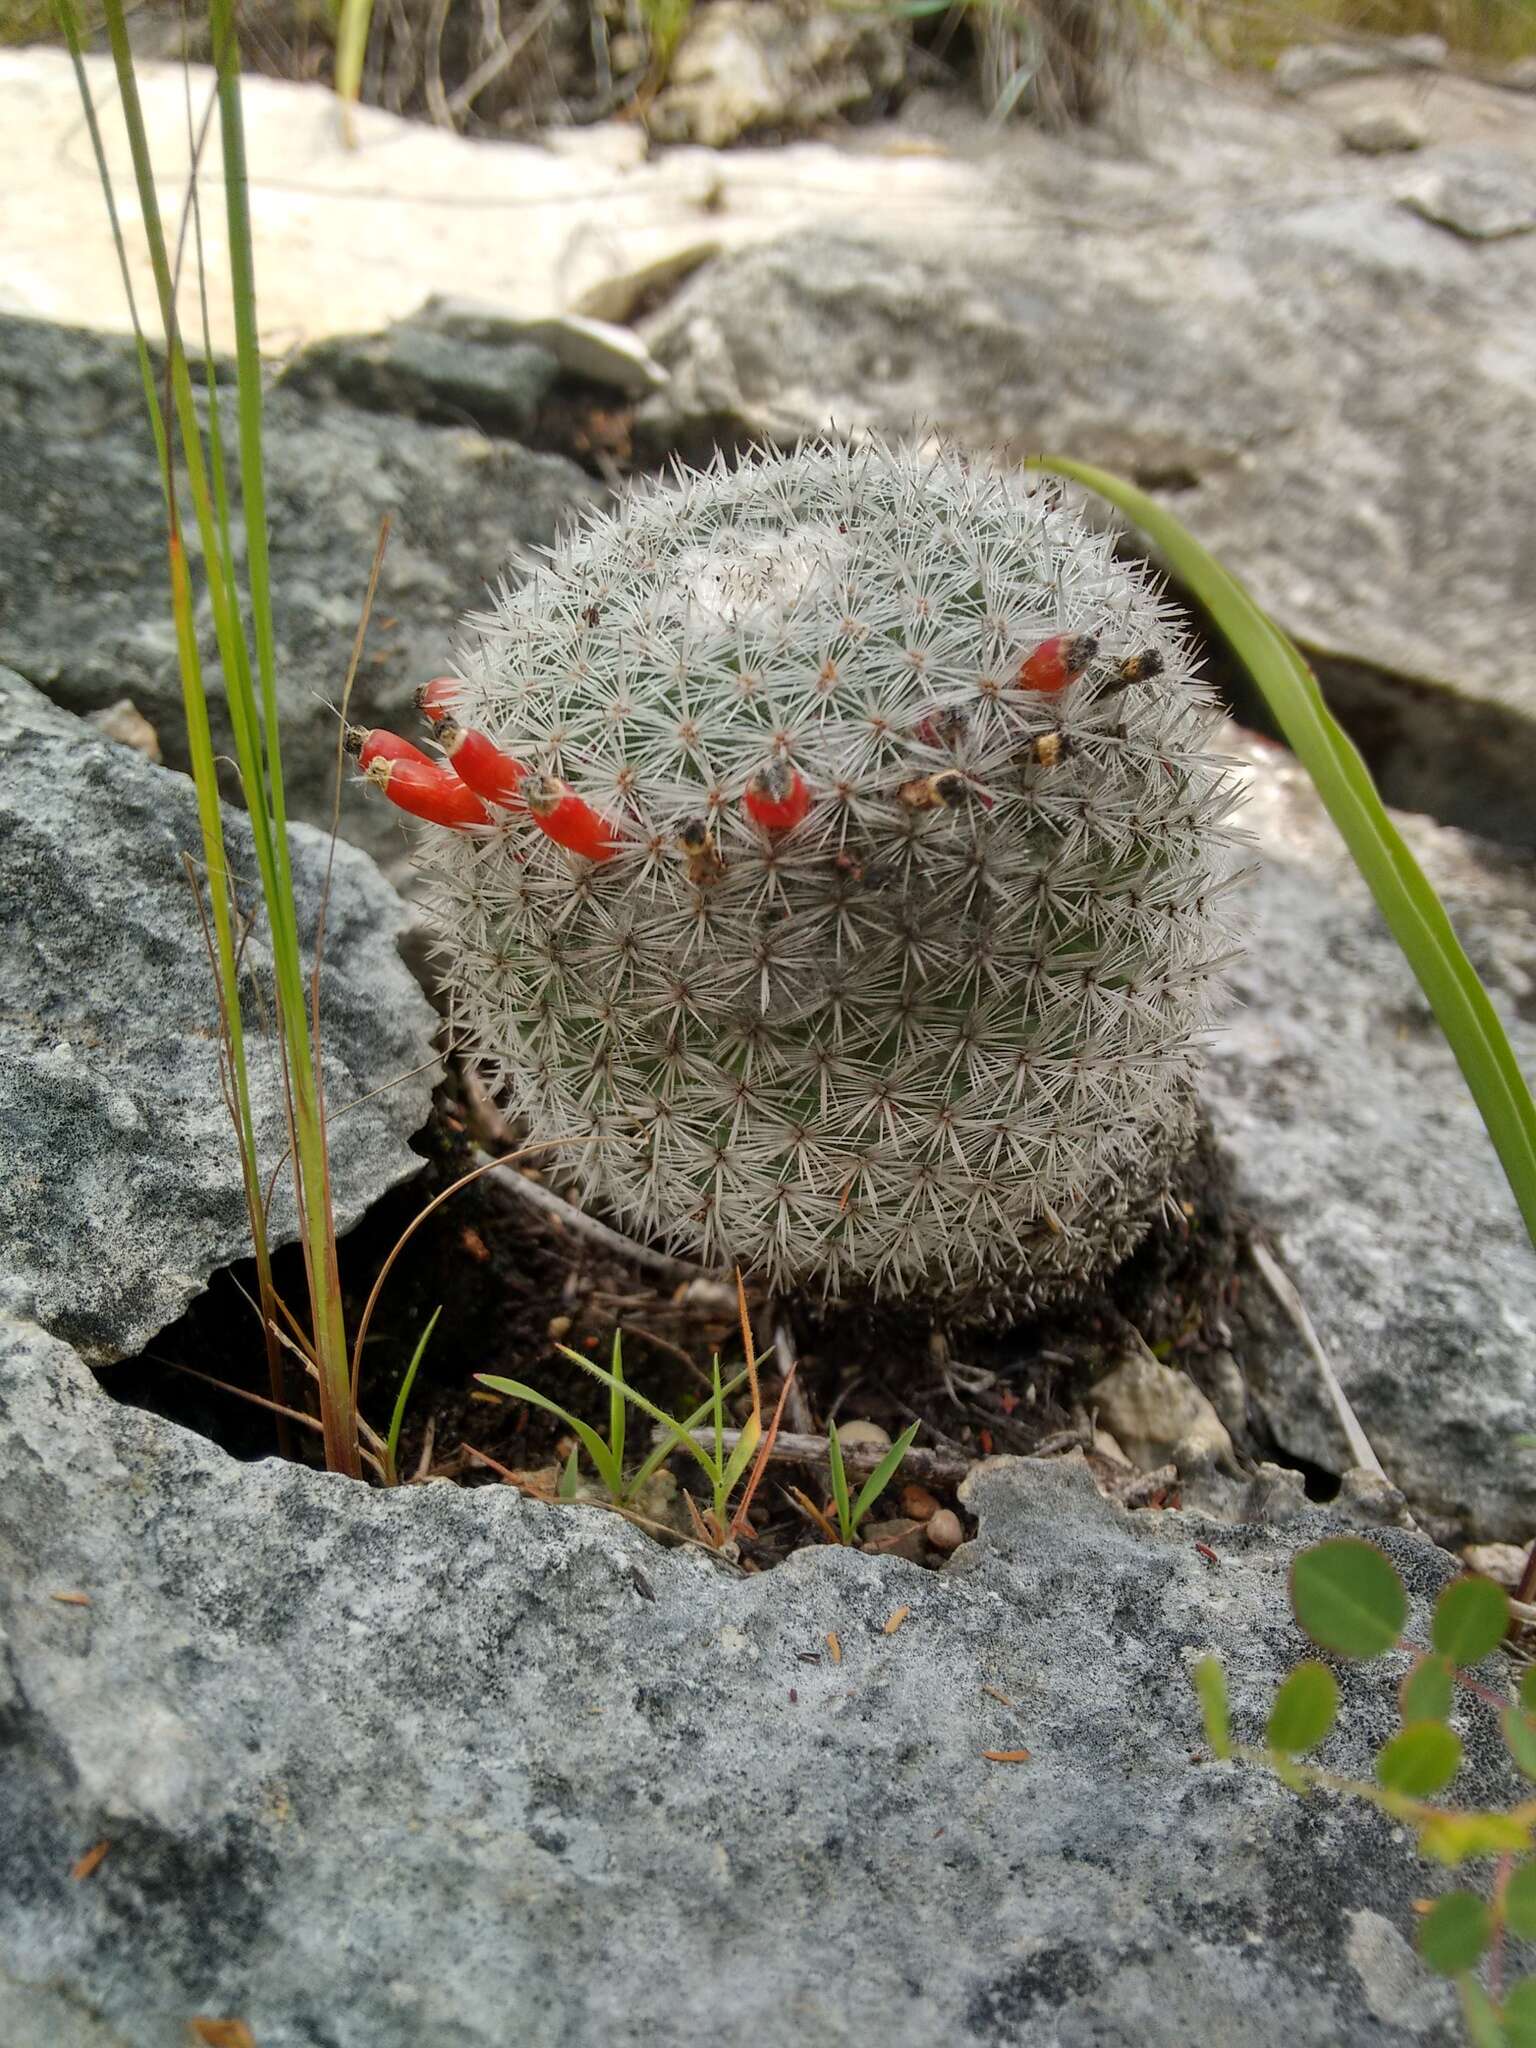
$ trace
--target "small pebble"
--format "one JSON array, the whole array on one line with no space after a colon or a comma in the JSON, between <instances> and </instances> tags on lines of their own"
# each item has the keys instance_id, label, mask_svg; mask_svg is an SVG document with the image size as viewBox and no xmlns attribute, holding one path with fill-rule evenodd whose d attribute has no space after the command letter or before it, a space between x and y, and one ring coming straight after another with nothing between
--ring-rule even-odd
<instances>
[{"instance_id":1,"label":"small pebble","mask_svg":"<svg viewBox=\"0 0 1536 2048\"><path fill-rule=\"evenodd\" d=\"M1512 1592L1517 1588L1526 1562L1527 1552L1523 1547L1506 1543L1487 1543L1466 1546L1461 1554L1470 1570L1488 1577Z\"/></svg>"},{"instance_id":2,"label":"small pebble","mask_svg":"<svg viewBox=\"0 0 1536 2048\"><path fill-rule=\"evenodd\" d=\"M924 1526L906 1517L863 1524L860 1547L866 1553L889 1556L900 1556L914 1563L922 1561L924 1553Z\"/></svg>"},{"instance_id":3,"label":"small pebble","mask_svg":"<svg viewBox=\"0 0 1536 2048\"><path fill-rule=\"evenodd\" d=\"M963 1541L964 1533L959 1517L951 1510L940 1508L928 1521L924 1532L929 1545L942 1552L951 1552Z\"/></svg>"},{"instance_id":4,"label":"small pebble","mask_svg":"<svg viewBox=\"0 0 1536 2048\"><path fill-rule=\"evenodd\" d=\"M856 1419L837 1426L840 1445L846 1450L855 1448L883 1450L890 1447L892 1440L888 1432L873 1421Z\"/></svg>"},{"instance_id":5,"label":"small pebble","mask_svg":"<svg viewBox=\"0 0 1536 2048\"><path fill-rule=\"evenodd\" d=\"M940 1503L930 1491L920 1484L910 1483L900 1491L898 1503L901 1515L912 1520L925 1523L939 1510Z\"/></svg>"},{"instance_id":6,"label":"small pebble","mask_svg":"<svg viewBox=\"0 0 1536 2048\"><path fill-rule=\"evenodd\" d=\"M564 1339L569 1333L573 1325L573 1317L561 1313L551 1318L547 1327L547 1335L552 1342Z\"/></svg>"}]
</instances>

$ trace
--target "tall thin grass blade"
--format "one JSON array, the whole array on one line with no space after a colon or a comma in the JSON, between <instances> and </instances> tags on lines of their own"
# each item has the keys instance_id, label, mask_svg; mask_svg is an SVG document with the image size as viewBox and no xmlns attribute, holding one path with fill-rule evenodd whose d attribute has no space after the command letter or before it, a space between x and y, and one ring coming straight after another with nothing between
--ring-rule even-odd
<instances>
[{"instance_id":1,"label":"tall thin grass blade","mask_svg":"<svg viewBox=\"0 0 1536 2048\"><path fill-rule=\"evenodd\" d=\"M1536 1245L1536 1105L1496 1012L1456 935L1447 913L1392 822L1355 747L1328 710L1321 691L1299 650L1234 577L1173 517L1142 492L1099 468L1048 456L1034 465L1086 487L1111 503L1155 543L1178 579L1204 606L1263 696L1291 748L1306 769L1413 971L1459 1063L1510 1183L1528 1231Z\"/></svg>"}]
</instances>

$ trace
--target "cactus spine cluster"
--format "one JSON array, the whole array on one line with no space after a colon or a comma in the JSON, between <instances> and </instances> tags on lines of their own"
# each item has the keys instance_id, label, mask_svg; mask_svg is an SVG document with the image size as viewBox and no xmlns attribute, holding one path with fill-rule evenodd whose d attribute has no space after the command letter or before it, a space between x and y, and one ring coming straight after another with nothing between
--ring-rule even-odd
<instances>
[{"instance_id":1,"label":"cactus spine cluster","mask_svg":"<svg viewBox=\"0 0 1536 2048\"><path fill-rule=\"evenodd\" d=\"M487 835L437 834L424 851L457 1040L493 1068L534 1137L581 1139L563 1156L578 1192L638 1234L783 1285L932 1297L974 1309L1035 1303L1125 1255L1146 1228L1194 1131L1194 1075L1232 944L1233 781L1209 746L1215 714L1165 602L1049 485L1034 485L946 450L813 445L637 491L557 545L526 580L464 623L456 711L527 767L529 791L567 787L605 822L604 858L582 859L512 810Z\"/></svg>"}]
</instances>

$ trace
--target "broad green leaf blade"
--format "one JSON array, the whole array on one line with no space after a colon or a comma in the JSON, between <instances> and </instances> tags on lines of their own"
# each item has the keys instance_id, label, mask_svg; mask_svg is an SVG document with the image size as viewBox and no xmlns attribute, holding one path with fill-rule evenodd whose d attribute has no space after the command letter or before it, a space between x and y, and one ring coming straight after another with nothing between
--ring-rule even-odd
<instances>
[{"instance_id":1,"label":"broad green leaf blade","mask_svg":"<svg viewBox=\"0 0 1536 2048\"><path fill-rule=\"evenodd\" d=\"M1035 466L1072 480L1108 500L1149 537L1185 586L1203 604L1262 694L1292 750L1305 767L1417 978L1454 1052L1503 1165L1532 1240L1536 1243L1536 1103L1514 1057L1507 1035L1438 898L1387 814L1358 750L1333 718L1301 653L1234 578L1176 520L1143 492L1098 468L1049 456Z\"/></svg>"},{"instance_id":2,"label":"broad green leaf blade","mask_svg":"<svg viewBox=\"0 0 1536 2048\"><path fill-rule=\"evenodd\" d=\"M1328 1540L1302 1550L1293 1561L1290 1574L1291 1601L1298 1623L1319 1646L1350 1657L1369 1658L1382 1654L1396 1643L1407 1618L1406 1595L1399 1575L1382 1550L1360 1538L1348 1537Z\"/></svg>"},{"instance_id":3,"label":"broad green leaf blade","mask_svg":"<svg viewBox=\"0 0 1536 2048\"><path fill-rule=\"evenodd\" d=\"M761 1423L758 1415L749 1415L740 1435L738 1442L726 1464L722 1481L724 1494L728 1498L754 1455L761 1437Z\"/></svg>"},{"instance_id":4,"label":"broad green leaf blade","mask_svg":"<svg viewBox=\"0 0 1536 2048\"><path fill-rule=\"evenodd\" d=\"M1230 1733L1230 1714L1224 1671L1219 1659L1207 1655L1193 1667L1192 1678L1202 1711L1206 1738L1215 1756L1223 1760L1231 1757L1233 1750Z\"/></svg>"},{"instance_id":5,"label":"broad green leaf blade","mask_svg":"<svg viewBox=\"0 0 1536 2048\"><path fill-rule=\"evenodd\" d=\"M1504 2038L1511 2048L1536 2048L1536 1977L1526 1977L1512 1985L1505 1997L1501 2015L1504 2028Z\"/></svg>"},{"instance_id":6,"label":"broad green leaf blade","mask_svg":"<svg viewBox=\"0 0 1536 2048\"><path fill-rule=\"evenodd\" d=\"M838 1527L843 1543L851 1543L854 1532L846 1473L839 1436L835 1422L828 1422L828 1453L831 1483Z\"/></svg>"},{"instance_id":7,"label":"broad green leaf blade","mask_svg":"<svg viewBox=\"0 0 1536 2048\"><path fill-rule=\"evenodd\" d=\"M1401 1718L1405 1724L1418 1720L1445 1719L1450 1711L1454 1694L1454 1670L1448 1658L1426 1654L1416 1662L1402 1681L1399 1692Z\"/></svg>"},{"instance_id":8,"label":"broad green leaf blade","mask_svg":"<svg viewBox=\"0 0 1536 2048\"><path fill-rule=\"evenodd\" d=\"M1520 1699L1523 1706L1528 1712L1536 1713L1536 1663L1526 1667L1520 1679Z\"/></svg>"},{"instance_id":9,"label":"broad green leaf blade","mask_svg":"<svg viewBox=\"0 0 1536 2048\"><path fill-rule=\"evenodd\" d=\"M476 1379L484 1386L525 1401L556 1418L572 1431L588 1454L601 1481L615 1501L623 1498L622 1473L614 1464L607 1446L596 1430L551 1399L525 1383L494 1375L476 1374Z\"/></svg>"},{"instance_id":10,"label":"broad green leaf blade","mask_svg":"<svg viewBox=\"0 0 1536 2048\"><path fill-rule=\"evenodd\" d=\"M578 1447L573 1443L561 1473L557 1486L557 1497L564 1502L569 1502L575 1499L579 1480Z\"/></svg>"},{"instance_id":11,"label":"broad green leaf blade","mask_svg":"<svg viewBox=\"0 0 1536 2048\"><path fill-rule=\"evenodd\" d=\"M1281 1685L1268 1718L1265 1741L1270 1748L1291 1755L1302 1754L1322 1741L1333 1726L1339 1703L1338 1685L1331 1671L1315 1659L1297 1666Z\"/></svg>"},{"instance_id":12,"label":"broad green leaf blade","mask_svg":"<svg viewBox=\"0 0 1536 2048\"><path fill-rule=\"evenodd\" d=\"M1504 1913L1511 1931L1523 1939L1536 1939L1536 1862L1527 1862L1518 1866L1511 1874L1504 1892Z\"/></svg>"},{"instance_id":13,"label":"broad green leaf blade","mask_svg":"<svg viewBox=\"0 0 1536 2048\"><path fill-rule=\"evenodd\" d=\"M1377 1778L1384 1787L1413 1798L1425 1798L1442 1790L1455 1776L1462 1759L1461 1739L1442 1721L1430 1720L1408 1724L1381 1749L1376 1761Z\"/></svg>"},{"instance_id":14,"label":"broad green leaf blade","mask_svg":"<svg viewBox=\"0 0 1536 2048\"><path fill-rule=\"evenodd\" d=\"M852 1528L855 1533L867 1513L884 1491L910 1449L921 1426L920 1422L913 1422L897 1439L866 1480L854 1502L851 1513Z\"/></svg>"},{"instance_id":15,"label":"broad green leaf blade","mask_svg":"<svg viewBox=\"0 0 1536 2048\"><path fill-rule=\"evenodd\" d=\"M1458 1666L1470 1666L1491 1653L1504 1638L1510 1619L1509 1599L1503 1589L1487 1578L1468 1573L1445 1586L1436 1603L1431 1631L1434 1648Z\"/></svg>"},{"instance_id":16,"label":"broad green leaf blade","mask_svg":"<svg viewBox=\"0 0 1536 2048\"><path fill-rule=\"evenodd\" d=\"M1475 1967L1486 1949L1492 1936L1492 1918L1486 1902L1471 1891L1454 1891L1437 1900L1418 1928L1418 1948L1423 1961L1436 1973L1453 1976Z\"/></svg>"},{"instance_id":17,"label":"broad green leaf blade","mask_svg":"<svg viewBox=\"0 0 1536 2048\"><path fill-rule=\"evenodd\" d=\"M1516 1707L1509 1707L1501 1717L1501 1726L1507 1747L1516 1765L1526 1777L1536 1779L1536 1717Z\"/></svg>"}]
</instances>

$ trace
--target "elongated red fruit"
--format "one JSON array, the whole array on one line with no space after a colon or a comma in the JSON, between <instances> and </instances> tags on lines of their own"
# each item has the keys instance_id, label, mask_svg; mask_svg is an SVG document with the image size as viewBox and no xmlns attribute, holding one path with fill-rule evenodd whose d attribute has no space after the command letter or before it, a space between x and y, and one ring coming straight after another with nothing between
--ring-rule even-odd
<instances>
[{"instance_id":1,"label":"elongated red fruit","mask_svg":"<svg viewBox=\"0 0 1536 2048\"><path fill-rule=\"evenodd\" d=\"M759 825L771 832L788 830L801 821L809 811L811 799L809 789L799 771L789 762L779 758L756 772L748 782L743 802L748 815Z\"/></svg>"},{"instance_id":2,"label":"elongated red fruit","mask_svg":"<svg viewBox=\"0 0 1536 2048\"><path fill-rule=\"evenodd\" d=\"M360 769L366 771L375 760L414 761L430 766L436 765L430 756L411 742L386 729L348 727L345 737L345 747L358 758Z\"/></svg>"},{"instance_id":3,"label":"elongated red fruit","mask_svg":"<svg viewBox=\"0 0 1536 2048\"><path fill-rule=\"evenodd\" d=\"M618 850L609 823L566 783L557 777L545 776L527 789L526 805L536 825L558 844L594 862L609 860Z\"/></svg>"},{"instance_id":4,"label":"elongated red fruit","mask_svg":"<svg viewBox=\"0 0 1536 2048\"><path fill-rule=\"evenodd\" d=\"M1019 687L1051 695L1062 689L1084 671L1093 660L1098 648L1097 637L1088 633L1052 636L1039 644L1020 664L1017 681Z\"/></svg>"},{"instance_id":5,"label":"elongated red fruit","mask_svg":"<svg viewBox=\"0 0 1536 2048\"><path fill-rule=\"evenodd\" d=\"M477 729L460 727L450 720L439 726L437 737L455 774L472 790L487 802L519 810L527 808L518 788L527 772L521 764L503 751L485 734Z\"/></svg>"},{"instance_id":6,"label":"elongated red fruit","mask_svg":"<svg viewBox=\"0 0 1536 2048\"><path fill-rule=\"evenodd\" d=\"M484 802L446 766L429 760L393 759L377 756L365 770L365 779L382 790L390 801L405 812L432 823L456 829L488 826L492 820Z\"/></svg>"},{"instance_id":7,"label":"elongated red fruit","mask_svg":"<svg viewBox=\"0 0 1536 2048\"><path fill-rule=\"evenodd\" d=\"M435 724L450 717L453 709L463 692L463 686L457 677L444 676L435 678L420 686L414 695L417 707L429 721Z\"/></svg>"}]
</instances>

